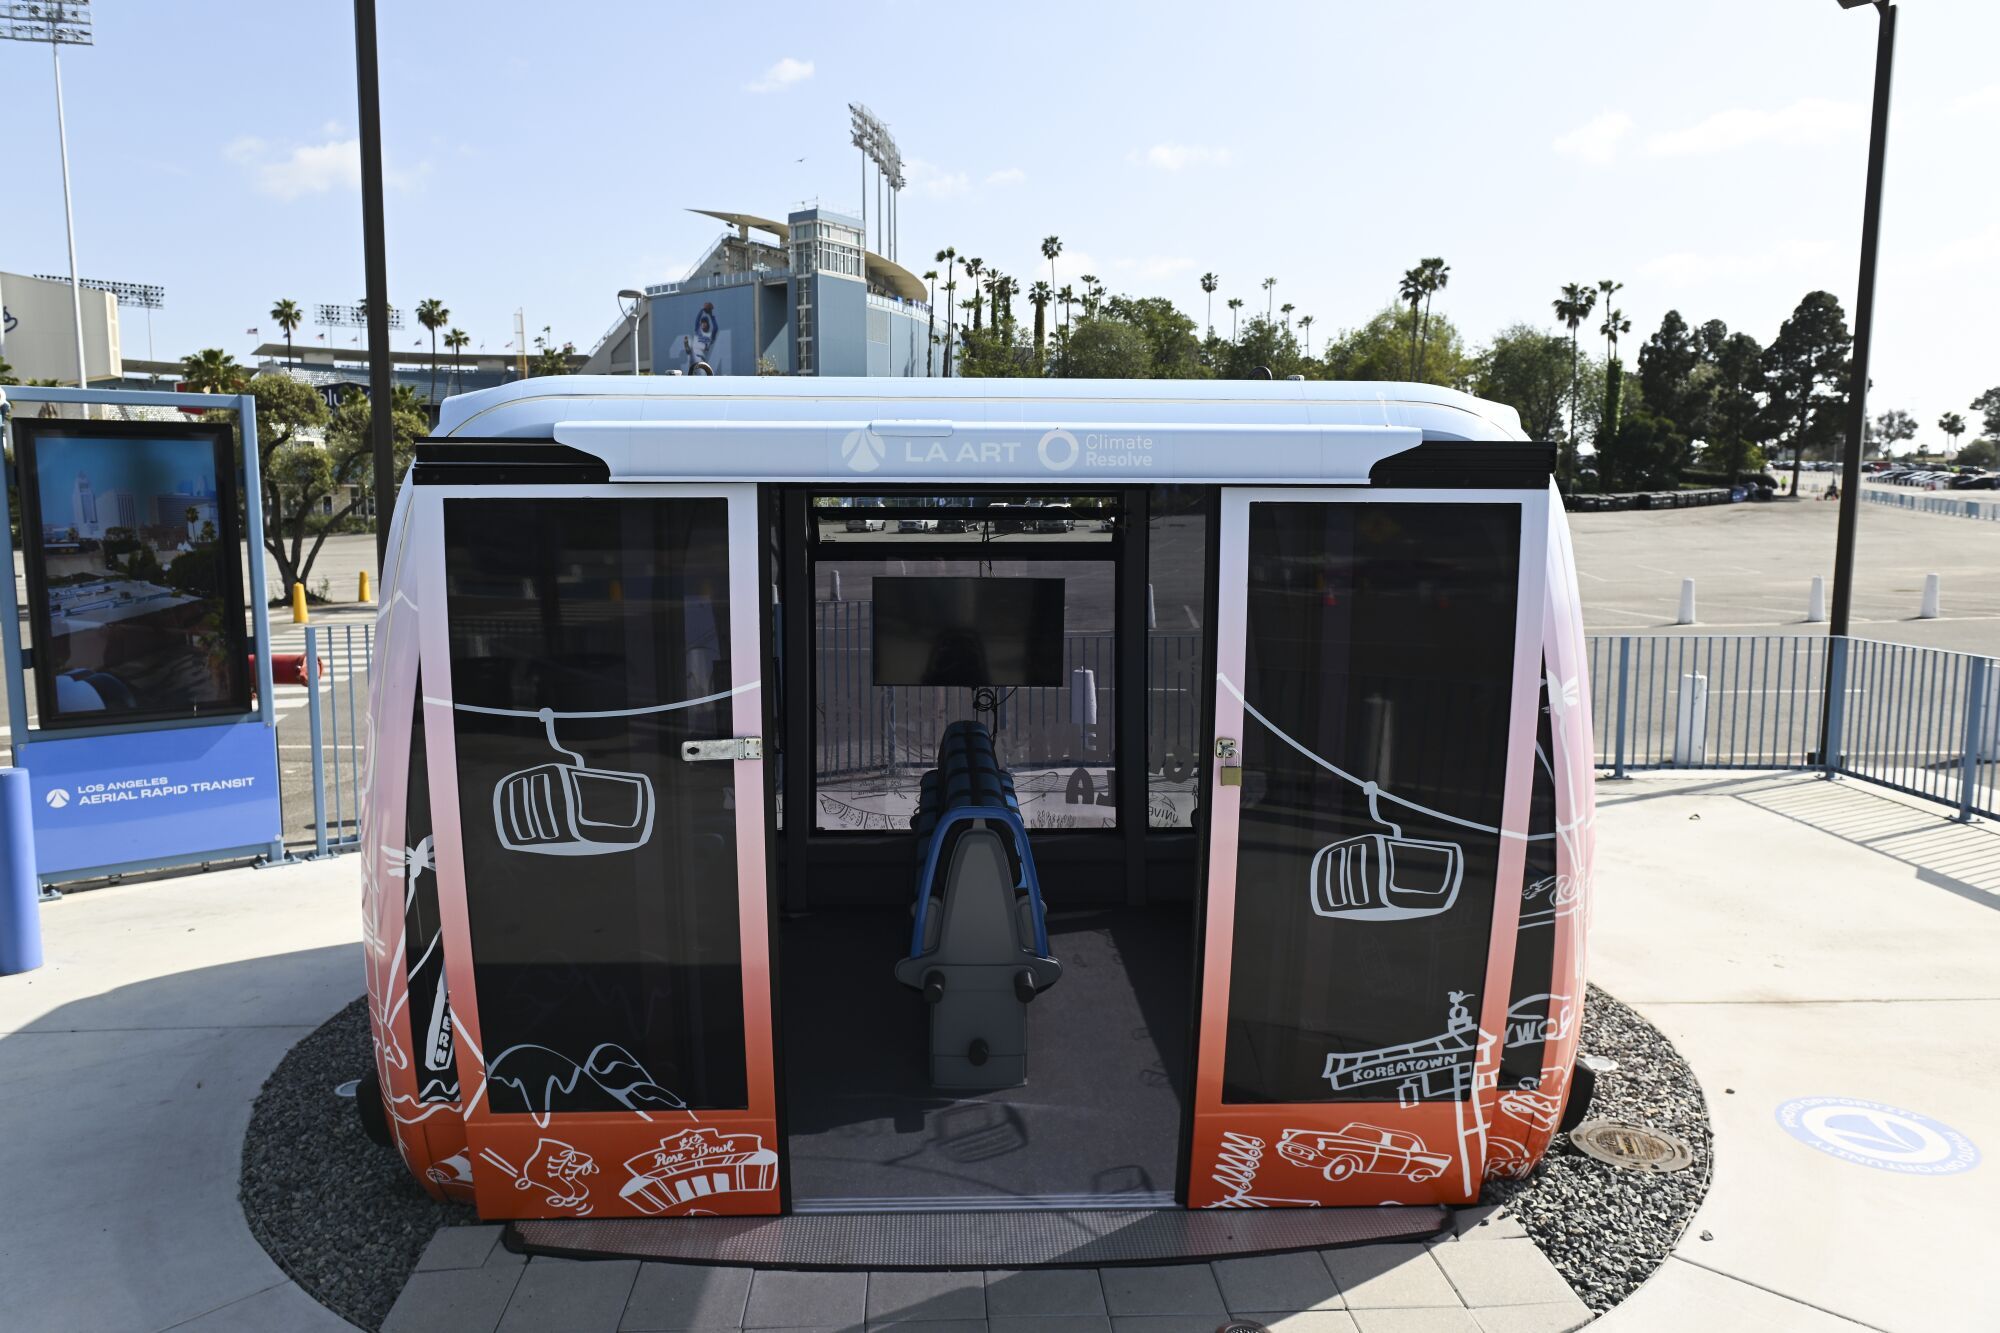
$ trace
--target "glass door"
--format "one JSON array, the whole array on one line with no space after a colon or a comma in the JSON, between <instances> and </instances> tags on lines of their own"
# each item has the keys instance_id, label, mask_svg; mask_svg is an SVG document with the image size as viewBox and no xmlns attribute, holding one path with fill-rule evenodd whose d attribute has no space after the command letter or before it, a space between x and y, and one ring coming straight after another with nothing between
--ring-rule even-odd
<instances>
[{"instance_id":1,"label":"glass door","mask_svg":"<svg viewBox=\"0 0 2000 1333\"><path fill-rule=\"evenodd\" d=\"M1468 1202L1478 1194L1494 1111L1519 895L1497 890L1521 880L1528 821L1541 647L1547 498L1539 492L1224 489L1219 547L1215 758L1203 804L1211 812L1189 1205L1293 1206Z\"/></svg>"},{"instance_id":2,"label":"glass door","mask_svg":"<svg viewBox=\"0 0 2000 1333\"><path fill-rule=\"evenodd\" d=\"M475 1197L483 1217L675 1216L776 1213L780 1199L772 1051L754 487L610 486L537 491L521 487L419 488L433 549L418 553L424 718L443 944L450 978L452 1031Z\"/></svg>"}]
</instances>

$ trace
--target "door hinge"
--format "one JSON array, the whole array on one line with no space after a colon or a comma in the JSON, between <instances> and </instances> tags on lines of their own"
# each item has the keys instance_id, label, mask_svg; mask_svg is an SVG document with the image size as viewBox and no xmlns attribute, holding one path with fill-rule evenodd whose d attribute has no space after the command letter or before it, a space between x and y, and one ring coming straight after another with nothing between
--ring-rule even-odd
<instances>
[{"instance_id":1,"label":"door hinge","mask_svg":"<svg viewBox=\"0 0 2000 1333\"><path fill-rule=\"evenodd\" d=\"M760 736L684 742L681 748L682 758L687 762L751 760L762 760L764 747Z\"/></svg>"}]
</instances>

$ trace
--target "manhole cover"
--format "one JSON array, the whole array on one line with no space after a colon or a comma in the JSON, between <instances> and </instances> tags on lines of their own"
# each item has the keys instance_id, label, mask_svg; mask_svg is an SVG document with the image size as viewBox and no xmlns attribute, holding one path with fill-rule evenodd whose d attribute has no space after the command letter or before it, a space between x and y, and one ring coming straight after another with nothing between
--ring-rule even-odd
<instances>
[{"instance_id":1,"label":"manhole cover","mask_svg":"<svg viewBox=\"0 0 2000 1333\"><path fill-rule=\"evenodd\" d=\"M1592 1158L1624 1170L1661 1174L1685 1169L1693 1163L1693 1151L1684 1140L1656 1129L1604 1120L1588 1120L1569 1132L1572 1144Z\"/></svg>"},{"instance_id":2,"label":"manhole cover","mask_svg":"<svg viewBox=\"0 0 2000 1333\"><path fill-rule=\"evenodd\" d=\"M1245 1318L1236 1318L1219 1327L1216 1333L1272 1333L1268 1327L1258 1322Z\"/></svg>"}]
</instances>

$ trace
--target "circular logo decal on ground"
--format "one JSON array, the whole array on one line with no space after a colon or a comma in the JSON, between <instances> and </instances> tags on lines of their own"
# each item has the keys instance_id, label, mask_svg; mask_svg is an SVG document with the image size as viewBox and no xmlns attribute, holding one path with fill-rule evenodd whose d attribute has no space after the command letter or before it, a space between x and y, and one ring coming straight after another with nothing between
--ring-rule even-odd
<instances>
[{"instance_id":1,"label":"circular logo decal on ground","mask_svg":"<svg viewBox=\"0 0 2000 1333\"><path fill-rule=\"evenodd\" d=\"M1790 1136L1824 1153L1863 1166L1905 1174L1946 1175L1970 1170L1980 1162L1980 1152L1970 1139L1950 1127L1914 1111L1864 1099L1833 1097L1804 1097L1784 1102L1777 1110L1777 1120Z\"/></svg>"},{"instance_id":2,"label":"circular logo decal on ground","mask_svg":"<svg viewBox=\"0 0 2000 1333\"><path fill-rule=\"evenodd\" d=\"M45 800L50 807L56 809L62 809L70 803L71 795L65 788L54 788L46 793Z\"/></svg>"},{"instance_id":3,"label":"circular logo decal on ground","mask_svg":"<svg viewBox=\"0 0 2000 1333\"><path fill-rule=\"evenodd\" d=\"M840 448L842 459L851 470L863 473L874 471L879 467L885 455L885 443L868 430L863 429L850 432L843 438Z\"/></svg>"},{"instance_id":4,"label":"circular logo decal on ground","mask_svg":"<svg viewBox=\"0 0 2000 1333\"><path fill-rule=\"evenodd\" d=\"M1081 447L1075 435L1066 429L1057 428L1048 432L1038 441L1037 448L1039 458L1044 467L1052 471L1064 471L1074 467L1080 457Z\"/></svg>"}]
</instances>

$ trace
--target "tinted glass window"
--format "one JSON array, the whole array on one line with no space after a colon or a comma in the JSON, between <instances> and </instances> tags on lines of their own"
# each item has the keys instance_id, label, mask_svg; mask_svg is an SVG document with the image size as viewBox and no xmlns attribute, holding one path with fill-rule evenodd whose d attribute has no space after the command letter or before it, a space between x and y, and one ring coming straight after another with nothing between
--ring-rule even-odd
<instances>
[{"instance_id":1,"label":"tinted glass window","mask_svg":"<svg viewBox=\"0 0 2000 1333\"><path fill-rule=\"evenodd\" d=\"M1565 1035L1579 1015L1578 997L1552 993L1557 914L1571 902L1571 889L1559 880L1552 737L1545 665L1539 706L1536 757L1515 955L1500 1080L1502 1090L1537 1088L1541 1082L1543 1049L1548 1040Z\"/></svg>"},{"instance_id":2,"label":"tinted glass window","mask_svg":"<svg viewBox=\"0 0 2000 1333\"><path fill-rule=\"evenodd\" d=\"M719 499L448 500L445 524L451 670L469 916L491 1104L499 1113L741 1107L746 1100L732 764L684 762L681 742L732 735L729 699L689 703L729 687L726 502Z\"/></svg>"},{"instance_id":3,"label":"tinted glass window","mask_svg":"<svg viewBox=\"0 0 2000 1333\"><path fill-rule=\"evenodd\" d=\"M1246 715L1241 743L1243 774L1224 1098L1239 1103L1455 1100L1469 1092L1497 868L1517 592L1519 508L1511 505L1271 503L1250 508L1245 699L1266 721Z\"/></svg>"}]
</instances>

